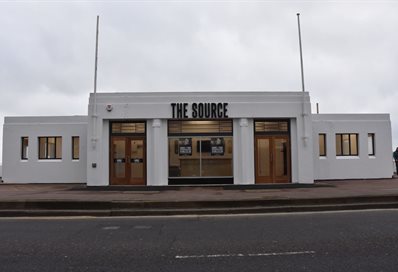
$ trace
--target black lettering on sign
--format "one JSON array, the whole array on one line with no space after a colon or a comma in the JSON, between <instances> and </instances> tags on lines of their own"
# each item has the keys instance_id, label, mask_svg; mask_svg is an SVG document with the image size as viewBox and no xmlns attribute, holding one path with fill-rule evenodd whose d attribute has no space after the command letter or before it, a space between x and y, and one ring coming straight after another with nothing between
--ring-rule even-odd
<instances>
[{"instance_id":1,"label":"black lettering on sign","mask_svg":"<svg viewBox=\"0 0 398 272\"><path fill-rule=\"evenodd\" d=\"M228 118L227 109L229 103L192 103L190 115L188 112L188 103L171 103L172 111L172 119L183 119L189 118L200 119L211 119L224 118Z\"/></svg>"},{"instance_id":2,"label":"black lettering on sign","mask_svg":"<svg viewBox=\"0 0 398 272\"><path fill-rule=\"evenodd\" d=\"M210 103L204 103L205 111L205 116L203 117L207 118L210 118Z\"/></svg>"},{"instance_id":3,"label":"black lettering on sign","mask_svg":"<svg viewBox=\"0 0 398 272\"><path fill-rule=\"evenodd\" d=\"M175 109L176 103L171 103L172 111L172 117L173 119L176 118L175 115Z\"/></svg>"},{"instance_id":4,"label":"black lettering on sign","mask_svg":"<svg viewBox=\"0 0 398 272\"><path fill-rule=\"evenodd\" d=\"M192 118L197 118L198 113L197 112L197 103L193 103L192 106Z\"/></svg>"},{"instance_id":5,"label":"black lettering on sign","mask_svg":"<svg viewBox=\"0 0 398 272\"><path fill-rule=\"evenodd\" d=\"M223 103L223 116L224 118L228 118L227 109L228 103Z\"/></svg>"}]
</instances>

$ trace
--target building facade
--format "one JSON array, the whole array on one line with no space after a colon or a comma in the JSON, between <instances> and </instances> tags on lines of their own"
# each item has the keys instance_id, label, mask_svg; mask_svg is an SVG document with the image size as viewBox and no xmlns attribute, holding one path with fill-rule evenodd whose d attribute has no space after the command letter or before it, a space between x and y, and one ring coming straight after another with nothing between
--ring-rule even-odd
<instances>
[{"instance_id":1,"label":"building facade","mask_svg":"<svg viewBox=\"0 0 398 272\"><path fill-rule=\"evenodd\" d=\"M391 163L391 127L389 114L311 114L310 98L308 92L158 92L154 93L101 93L89 95L88 116L52 117L5 117L3 134L3 180L7 183L83 182L90 186L125 185L152 186L156 185L203 184L255 184L278 183L312 183L316 180L333 179L378 178L391 178L393 171Z\"/></svg>"}]
</instances>

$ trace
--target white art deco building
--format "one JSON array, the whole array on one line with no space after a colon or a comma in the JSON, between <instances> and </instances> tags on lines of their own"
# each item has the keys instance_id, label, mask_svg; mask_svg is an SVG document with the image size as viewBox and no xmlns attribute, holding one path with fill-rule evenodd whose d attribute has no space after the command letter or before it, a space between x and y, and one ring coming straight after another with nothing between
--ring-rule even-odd
<instances>
[{"instance_id":1,"label":"white art deco building","mask_svg":"<svg viewBox=\"0 0 398 272\"><path fill-rule=\"evenodd\" d=\"M87 116L5 117L3 136L3 179L5 183L86 183L90 186L125 185L139 185L143 186L189 184L253 184L276 183L312 183L316 180L335 179L358 179L391 178L393 171L391 160L391 126L389 114L312 114L309 94L305 92L158 92L154 93L99 93L90 95Z\"/></svg>"}]
</instances>

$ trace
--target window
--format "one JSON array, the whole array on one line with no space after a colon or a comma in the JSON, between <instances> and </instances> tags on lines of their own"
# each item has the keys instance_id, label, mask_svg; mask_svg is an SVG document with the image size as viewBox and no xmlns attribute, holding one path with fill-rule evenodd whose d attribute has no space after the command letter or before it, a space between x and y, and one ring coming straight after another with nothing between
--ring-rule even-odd
<instances>
[{"instance_id":1,"label":"window","mask_svg":"<svg viewBox=\"0 0 398 272\"><path fill-rule=\"evenodd\" d=\"M168 123L168 129L169 135L189 135L208 134L212 134L216 135L223 134L228 135L232 134L232 120L204 120L206 121L198 120L183 121L177 120L170 120Z\"/></svg>"},{"instance_id":2,"label":"window","mask_svg":"<svg viewBox=\"0 0 398 272\"><path fill-rule=\"evenodd\" d=\"M370 156L374 156L375 154L375 134L373 133L369 133L368 136L368 155Z\"/></svg>"},{"instance_id":3,"label":"window","mask_svg":"<svg viewBox=\"0 0 398 272\"><path fill-rule=\"evenodd\" d=\"M358 156L358 134L354 134L352 133L350 134L336 134L336 155L339 156Z\"/></svg>"},{"instance_id":4,"label":"window","mask_svg":"<svg viewBox=\"0 0 398 272\"><path fill-rule=\"evenodd\" d=\"M39 137L39 159L61 159L62 157L62 137Z\"/></svg>"},{"instance_id":5,"label":"window","mask_svg":"<svg viewBox=\"0 0 398 272\"><path fill-rule=\"evenodd\" d=\"M80 146L79 141L79 136L73 136L72 139L72 159L74 160L78 160L79 158L79 150Z\"/></svg>"},{"instance_id":6,"label":"window","mask_svg":"<svg viewBox=\"0 0 398 272\"><path fill-rule=\"evenodd\" d=\"M111 127L111 133L114 134L145 134L145 122L141 122L112 122Z\"/></svg>"},{"instance_id":7,"label":"window","mask_svg":"<svg viewBox=\"0 0 398 272\"><path fill-rule=\"evenodd\" d=\"M289 132L289 121L287 120L268 120L260 121L262 120L258 120L256 121L255 122L255 132L258 133L266 133L279 132L277 133Z\"/></svg>"},{"instance_id":8,"label":"window","mask_svg":"<svg viewBox=\"0 0 398 272\"><path fill-rule=\"evenodd\" d=\"M319 156L326 156L326 134L319 134Z\"/></svg>"},{"instance_id":9,"label":"window","mask_svg":"<svg viewBox=\"0 0 398 272\"><path fill-rule=\"evenodd\" d=\"M21 140L21 159L23 160L27 160L28 158L28 137L22 137Z\"/></svg>"},{"instance_id":10,"label":"window","mask_svg":"<svg viewBox=\"0 0 398 272\"><path fill-rule=\"evenodd\" d=\"M233 175L233 127L232 120L168 120L169 147L169 178L172 180L195 178L231 178Z\"/></svg>"}]
</instances>

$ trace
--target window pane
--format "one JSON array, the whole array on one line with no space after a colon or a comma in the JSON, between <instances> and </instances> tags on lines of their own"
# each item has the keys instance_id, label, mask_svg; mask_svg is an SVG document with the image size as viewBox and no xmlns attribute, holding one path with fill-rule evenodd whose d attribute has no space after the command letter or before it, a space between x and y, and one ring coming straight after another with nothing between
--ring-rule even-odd
<instances>
[{"instance_id":1,"label":"window pane","mask_svg":"<svg viewBox=\"0 0 398 272\"><path fill-rule=\"evenodd\" d=\"M48 137L48 142L47 153L48 151L47 158L50 159L55 159L56 157L55 150L56 152L55 147L55 137Z\"/></svg>"},{"instance_id":2,"label":"window pane","mask_svg":"<svg viewBox=\"0 0 398 272\"><path fill-rule=\"evenodd\" d=\"M342 135L340 134L336 134L336 155L341 156L342 154L342 150L341 141Z\"/></svg>"},{"instance_id":3,"label":"window pane","mask_svg":"<svg viewBox=\"0 0 398 272\"><path fill-rule=\"evenodd\" d=\"M199 138L193 137L187 137L183 138L169 138L169 177L200 177L200 145Z\"/></svg>"},{"instance_id":4,"label":"window pane","mask_svg":"<svg viewBox=\"0 0 398 272\"><path fill-rule=\"evenodd\" d=\"M350 155L358 155L357 138L357 134L350 134L350 147L351 145Z\"/></svg>"},{"instance_id":5,"label":"window pane","mask_svg":"<svg viewBox=\"0 0 398 272\"><path fill-rule=\"evenodd\" d=\"M28 159L28 137L22 137L21 140L22 147L21 154L21 159Z\"/></svg>"},{"instance_id":6,"label":"window pane","mask_svg":"<svg viewBox=\"0 0 398 272\"><path fill-rule=\"evenodd\" d=\"M168 122L169 130L169 134L174 134L205 133L232 133L232 120L217 120L195 121L196 120L188 121L178 121L174 120Z\"/></svg>"},{"instance_id":7,"label":"window pane","mask_svg":"<svg viewBox=\"0 0 398 272\"><path fill-rule=\"evenodd\" d=\"M374 135L373 133L369 133L368 136L368 155L375 155L374 144Z\"/></svg>"},{"instance_id":8,"label":"window pane","mask_svg":"<svg viewBox=\"0 0 398 272\"><path fill-rule=\"evenodd\" d=\"M255 121L255 132L287 132L288 130L288 121Z\"/></svg>"},{"instance_id":9,"label":"window pane","mask_svg":"<svg viewBox=\"0 0 398 272\"><path fill-rule=\"evenodd\" d=\"M62 137L56 137L56 157L57 159L61 159L62 157Z\"/></svg>"},{"instance_id":10,"label":"window pane","mask_svg":"<svg viewBox=\"0 0 398 272\"><path fill-rule=\"evenodd\" d=\"M145 133L145 123L143 122L122 122L118 123L112 123L112 133L132 134L137 133Z\"/></svg>"},{"instance_id":11,"label":"window pane","mask_svg":"<svg viewBox=\"0 0 398 272\"><path fill-rule=\"evenodd\" d=\"M342 137L342 145L343 155L350 155L350 151L349 146L350 145L349 140L349 134L343 134Z\"/></svg>"},{"instance_id":12,"label":"window pane","mask_svg":"<svg viewBox=\"0 0 398 272\"><path fill-rule=\"evenodd\" d=\"M232 137L219 136L221 137L196 137L174 138L169 138L169 177L228 177L233 175L233 148Z\"/></svg>"},{"instance_id":13,"label":"window pane","mask_svg":"<svg viewBox=\"0 0 398 272\"><path fill-rule=\"evenodd\" d=\"M79 159L79 137L75 136L77 137L72 137L72 159Z\"/></svg>"},{"instance_id":14,"label":"window pane","mask_svg":"<svg viewBox=\"0 0 398 272\"><path fill-rule=\"evenodd\" d=\"M46 142L47 138L45 137L39 137L39 159L45 159L47 156L47 146Z\"/></svg>"},{"instance_id":15,"label":"window pane","mask_svg":"<svg viewBox=\"0 0 398 272\"><path fill-rule=\"evenodd\" d=\"M201 142L202 151L201 154L201 176L204 177L229 176L233 176L232 157L232 137L202 137L200 142Z\"/></svg>"},{"instance_id":16,"label":"window pane","mask_svg":"<svg viewBox=\"0 0 398 272\"><path fill-rule=\"evenodd\" d=\"M326 156L326 134L319 134L319 156Z\"/></svg>"}]
</instances>

